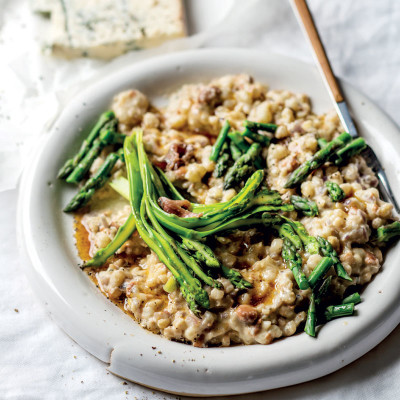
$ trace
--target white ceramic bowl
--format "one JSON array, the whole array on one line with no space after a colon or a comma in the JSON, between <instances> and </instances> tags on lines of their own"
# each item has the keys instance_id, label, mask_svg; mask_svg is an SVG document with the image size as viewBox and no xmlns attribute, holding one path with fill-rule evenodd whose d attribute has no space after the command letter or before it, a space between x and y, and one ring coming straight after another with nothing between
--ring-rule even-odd
<instances>
[{"instance_id":1,"label":"white ceramic bowl","mask_svg":"<svg viewBox=\"0 0 400 400\"><path fill-rule=\"evenodd\" d=\"M332 321L322 329L316 340L303 333L278 341L270 345L239 346L228 348L198 348L170 341L146 331L105 298L78 267L79 259L74 245L72 217L63 213L62 208L76 190L55 179L56 172L64 160L78 148L83 136L81 129L90 127L102 111L108 108L113 95L126 88L138 88L158 105L165 101L165 94L185 83L202 81L230 73L250 73L257 80L268 84L274 88L306 93L311 96L314 111L323 112L333 108L315 67L282 56L235 49L215 49L183 52L155 58L118 70L81 93L68 105L45 140L41 149L24 173L19 200L19 237L25 268L34 289L45 304L52 316L71 337L94 356L109 364L110 371L124 378L168 392L203 396L246 393L290 385L313 379L335 371L361 356L385 338L400 321L400 269L398 265L400 246L391 249L387 256L382 270L367 287L362 296L364 300L357 308L357 316ZM361 133L375 150L385 166L396 197L400 200L399 173L399 157L400 141L399 130L384 113L348 84L344 84L345 93L353 112Z\"/></svg>"}]
</instances>

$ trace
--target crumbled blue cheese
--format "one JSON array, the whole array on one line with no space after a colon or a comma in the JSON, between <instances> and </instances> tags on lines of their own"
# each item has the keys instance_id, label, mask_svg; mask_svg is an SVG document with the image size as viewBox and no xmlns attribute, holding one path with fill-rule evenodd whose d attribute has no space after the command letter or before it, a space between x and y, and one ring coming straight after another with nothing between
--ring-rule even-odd
<instances>
[{"instance_id":1,"label":"crumbled blue cheese","mask_svg":"<svg viewBox=\"0 0 400 400\"><path fill-rule=\"evenodd\" d=\"M40 12L49 12L51 15L49 35L50 39L46 46L52 54L70 58L83 56L107 59L113 58L130 50L156 46L169 39L185 36L185 29L182 0L33 0L33 9Z\"/></svg>"}]
</instances>

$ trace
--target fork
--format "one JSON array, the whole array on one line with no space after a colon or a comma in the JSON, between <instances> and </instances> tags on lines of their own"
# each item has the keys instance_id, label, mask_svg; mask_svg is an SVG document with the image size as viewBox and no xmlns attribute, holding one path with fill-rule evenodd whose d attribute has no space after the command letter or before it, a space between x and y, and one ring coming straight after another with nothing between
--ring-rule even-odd
<instances>
[{"instance_id":1,"label":"fork","mask_svg":"<svg viewBox=\"0 0 400 400\"><path fill-rule=\"evenodd\" d=\"M359 135L355 125L352 119L347 105L339 85L333 73L329 60L327 56L315 25L312 16L305 0L291 0L292 6L296 13L299 23L310 43L313 50L314 57L321 73L329 93L333 101L342 125L353 138L357 138ZM367 145L366 149L361 153L367 161L367 165L374 171L379 181L379 188L385 201L392 203L397 213L400 213L399 207L390 187L388 179L384 170L376 155L370 146Z\"/></svg>"}]
</instances>

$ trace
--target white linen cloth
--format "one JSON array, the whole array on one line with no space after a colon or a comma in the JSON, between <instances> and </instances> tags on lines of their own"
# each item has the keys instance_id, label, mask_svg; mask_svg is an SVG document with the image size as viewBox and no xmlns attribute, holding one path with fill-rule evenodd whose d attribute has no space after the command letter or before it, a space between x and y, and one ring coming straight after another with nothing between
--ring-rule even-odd
<instances>
[{"instance_id":1,"label":"white linen cloth","mask_svg":"<svg viewBox=\"0 0 400 400\"><path fill-rule=\"evenodd\" d=\"M37 53L30 13L25 0L0 0L0 267L0 399L175 399L179 397L151 390L123 380L107 372L105 365L83 350L53 323L36 299L22 270L17 252L15 220L16 212L18 168L26 151L30 151L37 133L57 110L57 105L62 105L80 83L98 74L104 74L104 63L90 60L66 62L45 59ZM310 6L336 73L364 92L400 124L400 2L391 0L352 0L310 0ZM236 0L233 8L221 24L197 36L168 44L157 50L124 56L107 65L106 69L146 56L175 49L199 46L232 46L257 48L265 52L277 52L312 62L308 45L301 33L288 2L284 0ZM314 399L323 400L346 399L400 399L400 328L398 327L386 340L359 360L337 372L314 381L291 387L238 397L238 399Z\"/></svg>"}]
</instances>

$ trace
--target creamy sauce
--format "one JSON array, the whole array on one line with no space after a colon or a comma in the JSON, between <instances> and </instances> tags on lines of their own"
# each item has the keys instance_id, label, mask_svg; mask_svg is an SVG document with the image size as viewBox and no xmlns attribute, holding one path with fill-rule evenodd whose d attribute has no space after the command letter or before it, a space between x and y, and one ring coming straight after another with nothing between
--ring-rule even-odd
<instances>
[{"instance_id":1,"label":"creamy sauce","mask_svg":"<svg viewBox=\"0 0 400 400\"><path fill-rule=\"evenodd\" d=\"M276 290L274 282L270 282L269 285L269 290L267 294L263 296L257 297L258 296L253 296L250 301L251 306L256 306L260 304L268 305L272 304L273 299L276 294ZM255 289L257 289L256 285L255 284Z\"/></svg>"}]
</instances>

